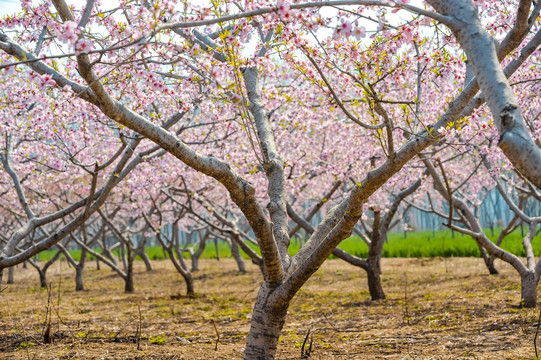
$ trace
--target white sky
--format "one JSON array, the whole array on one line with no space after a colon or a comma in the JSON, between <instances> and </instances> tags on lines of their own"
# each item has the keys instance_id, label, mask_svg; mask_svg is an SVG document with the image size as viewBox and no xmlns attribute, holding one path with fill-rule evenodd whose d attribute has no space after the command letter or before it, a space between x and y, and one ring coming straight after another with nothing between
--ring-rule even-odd
<instances>
[{"instance_id":1,"label":"white sky","mask_svg":"<svg viewBox=\"0 0 541 360\"><path fill-rule=\"evenodd\" d=\"M0 17L3 17L5 15L11 15L20 11L21 11L21 6L19 0L0 0ZM83 7L87 0L67 0L67 4L75 4L79 7ZM413 0L411 4L418 6L422 8L422 0ZM103 3L108 5L112 2L110 0L107 0ZM203 0L198 1L202 3L206 3L209 1ZM389 19L394 17L392 14L388 14ZM113 2L118 3L114 0L112 0ZM328 11L332 9L325 9Z\"/></svg>"},{"instance_id":2,"label":"white sky","mask_svg":"<svg viewBox=\"0 0 541 360\"><path fill-rule=\"evenodd\" d=\"M0 0L0 16L3 16L9 14L13 14L21 10L20 1L16 0Z\"/></svg>"}]
</instances>

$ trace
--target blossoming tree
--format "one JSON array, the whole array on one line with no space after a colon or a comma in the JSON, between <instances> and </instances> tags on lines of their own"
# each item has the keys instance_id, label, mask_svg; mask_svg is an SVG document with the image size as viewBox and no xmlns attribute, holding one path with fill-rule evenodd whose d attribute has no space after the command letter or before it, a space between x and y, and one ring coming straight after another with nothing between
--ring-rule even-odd
<instances>
[{"instance_id":1,"label":"blossoming tree","mask_svg":"<svg viewBox=\"0 0 541 360\"><path fill-rule=\"evenodd\" d=\"M119 7L103 8L98 2L88 0L83 8L68 5L64 0L51 0L34 7L25 0L23 15L5 18L1 21L0 44L2 66L8 79L68 90L125 131L126 127L153 141L194 171L217 180L248 221L260 247L265 277L256 301L244 355L246 359L273 359L291 299L341 241L350 235L368 199L395 174L445 134L476 120L469 115L486 101L499 135L498 145L516 169L536 186L541 187L541 153L527 126L529 113L520 108L507 78L523 67L534 75L536 64L527 62L541 42L538 19L540 5L531 1L505 2L453 0L429 0L427 8L409 4L406 0L336 0L321 2L277 3L263 0L231 3L212 0L208 6L167 1L153 3L120 1ZM326 214L296 256L289 256L287 197L301 183L296 177L329 162L328 177L320 182L335 183L334 174L346 174L354 183L326 208ZM206 119L204 126L193 128L190 136L183 132L187 121L165 130L159 123L181 111ZM220 129L224 137L209 145L206 139L211 126ZM313 144L330 141L337 150L323 155ZM307 144L305 154L296 154L293 146L286 150L282 143ZM466 60L474 76L463 87ZM233 144L223 141L232 131L240 135ZM92 210L102 204L88 200ZM17 263L13 261L0 260L0 266ZM372 156L381 160L371 164Z\"/></svg>"}]
</instances>

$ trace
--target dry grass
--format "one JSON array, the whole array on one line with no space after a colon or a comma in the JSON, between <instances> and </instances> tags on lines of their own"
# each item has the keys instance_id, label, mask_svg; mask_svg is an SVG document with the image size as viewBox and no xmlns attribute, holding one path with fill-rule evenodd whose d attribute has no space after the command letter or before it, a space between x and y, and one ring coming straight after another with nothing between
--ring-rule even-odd
<instances>
[{"instance_id":1,"label":"dry grass","mask_svg":"<svg viewBox=\"0 0 541 360\"><path fill-rule=\"evenodd\" d=\"M338 260L327 261L299 293L291 304L288 320L282 333L277 359L299 359L304 335L310 328L313 340L312 359L531 359L535 357L533 340L539 310L518 308L520 294L519 279L513 270L501 262L496 264L503 274L489 277L480 259L454 259L383 259L383 285L389 299L375 303L370 303L365 273ZM135 294L123 294L123 281L108 270L97 271L91 263L85 277L86 292L74 292L74 273L65 262L55 264L48 274L52 285L52 344L42 344L48 291L39 289L36 270L17 268L16 283L0 294L0 359L241 359L251 311L261 278L255 267L249 266L249 274L239 274L232 259L202 260L201 271L195 274L197 298L193 299L175 296L185 289L179 276L168 261L153 262L155 270L149 273L137 262ZM137 350L138 304L142 314L141 350ZM214 351L216 336L213 319L220 334L218 351Z\"/></svg>"}]
</instances>

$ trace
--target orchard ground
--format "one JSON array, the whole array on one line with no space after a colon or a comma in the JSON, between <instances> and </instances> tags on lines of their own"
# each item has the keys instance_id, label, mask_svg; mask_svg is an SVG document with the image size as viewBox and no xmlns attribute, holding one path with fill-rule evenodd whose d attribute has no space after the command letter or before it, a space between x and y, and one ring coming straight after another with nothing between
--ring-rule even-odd
<instances>
[{"instance_id":1,"label":"orchard ground","mask_svg":"<svg viewBox=\"0 0 541 360\"><path fill-rule=\"evenodd\" d=\"M328 260L306 284L293 300L280 341L277 359L299 359L304 338L309 329L313 340L311 359L444 359L451 358L494 359L535 359L534 340L539 313L537 309L522 309L518 307L520 294L519 277L507 264L497 261L500 276L489 276L480 258L441 258L419 259L390 258L382 260L384 286L388 300L370 303L365 272L338 260ZM96 270L95 263L89 263L85 277L86 292L74 292L74 273L64 261L57 262L48 272L51 283L50 306L52 313L52 344L42 344L48 297L48 290L40 289L35 269L17 267L14 284L9 286L1 293L0 312L0 359L240 359L249 327L251 310L262 279L255 266L249 264L247 274L238 273L233 259L207 260L201 261L201 270L195 274L196 298L192 299L179 296L185 286L169 261L153 261L153 272L144 272L143 262L136 262L135 294L123 294L123 281L108 269ZM142 328L139 351L136 342L136 332L140 324ZM139 320L138 306L141 312L141 324ZM217 331L220 335L216 349Z\"/></svg>"}]
</instances>

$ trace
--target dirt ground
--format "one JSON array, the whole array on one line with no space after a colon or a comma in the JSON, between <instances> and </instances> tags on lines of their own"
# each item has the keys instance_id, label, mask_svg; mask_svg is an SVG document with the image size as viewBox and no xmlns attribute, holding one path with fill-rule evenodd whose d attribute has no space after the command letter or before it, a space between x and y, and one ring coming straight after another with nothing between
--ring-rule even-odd
<instances>
[{"instance_id":1,"label":"dirt ground","mask_svg":"<svg viewBox=\"0 0 541 360\"><path fill-rule=\"evenodd\" d=\"M288 318L281 337L277 355L277 359L300 359L303 339L309 329L312 342L311 359L535 359L534 341L539 314L538 310L518 308L520 296L519 276L510 267L498 261L501 276L488 276L481 259L466 258L436 259L383 259L383 284L388 300L373 303L369 301L366 276L363 271L338 260L328 260L297 295L291 305ZM15 282L0 294L0 359L241 359L249 324L251 309L262 278L255 267L249 265L247 274L239 274L232 259L202 260L201 271L194 273L197 296L193 299L178 296L185 291L182 281L169 261L155 261L153 272L145 272L141 262L137 262L135 278L136 293L123 294L123 281L108 269L96 270L95 263L89 263L85 276L86 291L74 292L74 271L64 262L55 263L48 273L51 285L50 298L47 290L39 288L37 273L34 269L16 268ZM48 303L51 311L52 344L43 344L43 338ZM136 340L138 327L142 328L138 350ZM216 351L217 331L219 339Z\"/></svg>"}]
</instances>

